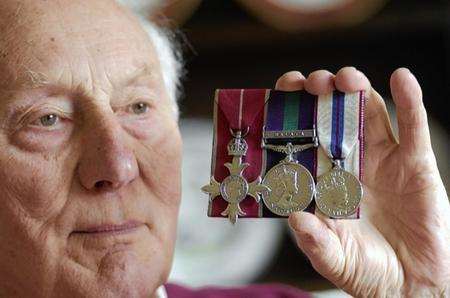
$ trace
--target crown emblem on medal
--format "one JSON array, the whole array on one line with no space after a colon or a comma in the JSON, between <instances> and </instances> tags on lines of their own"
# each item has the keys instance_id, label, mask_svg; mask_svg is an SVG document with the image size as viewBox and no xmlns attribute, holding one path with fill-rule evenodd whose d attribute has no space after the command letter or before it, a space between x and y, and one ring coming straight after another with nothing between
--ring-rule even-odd
<instances>
[{"instance_id":1,"label":"crown emblem on medal","mask_svg":"<svg viewBox=\"0 0 450 298\"><path fill-rule=\"evenodd\" d=\"M233 138L229 143L227 147L228 151L228 154L232 156L245 156L247 152L248 148L248 146L246 142L243 138L242 132L240 131L235 132L231 130L231 131Z\"/></svg>"}]
</instances>

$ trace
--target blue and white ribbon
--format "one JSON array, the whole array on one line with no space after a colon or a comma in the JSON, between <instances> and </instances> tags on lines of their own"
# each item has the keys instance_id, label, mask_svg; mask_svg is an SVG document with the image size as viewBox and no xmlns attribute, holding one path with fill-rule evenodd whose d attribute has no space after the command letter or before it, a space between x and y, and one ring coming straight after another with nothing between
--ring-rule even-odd
<instances>
[{"instance_id":1,"label":"blue and white ribbon","mask_svg":"<svg viewBox=\"0 0 450 298\"><path fill-rule=\"evenodd\" d=\"M346 159L359 140L360 134L360 104L361 92L349 93L344 93L339 91L335 91L327 95L319 96L318 100L317 133L320 145L325 151L329 158L336 160L342 160Z\"/></svg>"}]
</instances>

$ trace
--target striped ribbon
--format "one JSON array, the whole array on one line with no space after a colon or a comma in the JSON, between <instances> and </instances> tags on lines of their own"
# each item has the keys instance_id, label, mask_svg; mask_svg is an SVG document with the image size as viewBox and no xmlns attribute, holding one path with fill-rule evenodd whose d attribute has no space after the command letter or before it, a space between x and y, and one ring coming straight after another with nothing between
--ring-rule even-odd
<instances>
[{"instance_id":1,"label":"striped ribbon","mask_svg":"<svg viewBox=\"0 0 450 298\"><path fill-rule=\"evenodd\" d=\"M214 108L214 129L213 152L211 167L211 173L219 183L229 176L229 171L223 164L231 162L232 156L228 155L227 146L232 138L230 128L234 130L242 130L247 133L245 139L248 146L247 154L242 160L250 165L244 170L243 175L248 182L254 181L257 177L261 175L263 154L261 148L262 130L264 115L264 109L269 90L265 89L216 89ZM240 203L241 209L246 213L246 217L261 217L261 204L257 203L252 197L248 196ZM223 217L221 214L229 204L222 198L217 198L209 203L208 211L208 215L212 217Z\"/></svg>"},{"instance_id":2,"label":"striped ribbon","mask_svg":"<svg viewBox=\"0 0 450 298\"><path fill-rule=\"evenodd\" d=\"M360 92L350 93L344 93L337 90L332 93L324 96L319 96L318 105L317 133L320 144L330 158L336 160L344 160L350 153L359 140L360 134L359 130L360 124Z\"/></svg>"},{"instance_id":3,"label":"striped ribbon","mask_svg":"<svg viewBox=\"0 0 450 298\"><path fill-rule=\"evenodd\" d=\"M265 89L218 89L217 102L220 109L225 117L230 128L234 130L241 130L245 132L246 129L253 124L254 120L263 109L265 101L266 91Z\"/></svg>"},{"instance_id":4,"label":"striped ribbon","mask_svg":"<svg viewBox=\"0 0 450 298\"><path fill-rule=\"evenodd\" d=\"M309 129L313 129L315 124L317 107L317 97L303 91L288 92L272 90L269 97L266 107L265 130L270 131L302 130ZM316 179L316 173L317 151L315 147L295 154L295 159L310 171L314 179ZM264 167L266 172L285 158L285 154L269 150L265 150ZM280 217L274 214L264 206L263 213L263 217ZM314 212L314 202L313 201L306 211ZM303 142L300 138L300 142Z\"/></svg>"},{"instance_id":5,"label":"striped ribbon","mask_svg":"<svg viewBox=\"0 0 450 298\"><path fill-rule=\"evenodd\" d=\"M345 170L358 177L361 182L363 181L364 141L364 107L365 101L364 92L360 91L353 93L343 93L335 90L333 93L319 96L317 110L317 133L322 150L318 150L318 163L317 176L319 177L330 170L332 166L329 158L345 159L343 166ZM346 218L350 219L360 218L360 209L356 213Z\"/></svg>"}]
</instances>

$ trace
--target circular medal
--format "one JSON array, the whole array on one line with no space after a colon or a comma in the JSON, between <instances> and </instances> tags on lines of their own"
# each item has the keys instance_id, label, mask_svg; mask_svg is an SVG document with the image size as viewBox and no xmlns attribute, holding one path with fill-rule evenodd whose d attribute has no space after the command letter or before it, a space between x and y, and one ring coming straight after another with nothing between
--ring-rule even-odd
<instances>
[{"instance_id":1,"label":"circular medal","mask_svg":"<svg viewBox=\"0 0 450 298\"><path fill-rule=\"evenodd\" d=\"M237 175L230 175L221 182L220 189L220 193L225 200L230 203L238 203L242 201L246 196L248 192L249 188L247 181L241 176Z\"/></svg>"},{"instance_id":2,"label":"circular medal","mask_svg":"<svg viewBox=\"0 0 450 298\"><path fill-rule=\"evenodd\" d=\"M316 198L315 196L316 206L325 214L334 218L344 218L355 213L356 212L362 198L363 192L362 185L356 177L350 173L337 166L330 171L322 175L318 180L316 187Z\"/></svg>"},{"instance_id":3,"label":"circular medal","mask_svg":"<svg viewBox=\"0 0 450 298\"><path fill-rule=\"evenodd\" d=\"M264 177L263 184L269 187L270 191L261 193L263 200L268 209L274 213L281 216L288 216L290 213L304 210L312 201L314 193L314 181L312 176L308 170L303 166L294 162L282 162L268 171Z\"/></svg>"}]
</instances>

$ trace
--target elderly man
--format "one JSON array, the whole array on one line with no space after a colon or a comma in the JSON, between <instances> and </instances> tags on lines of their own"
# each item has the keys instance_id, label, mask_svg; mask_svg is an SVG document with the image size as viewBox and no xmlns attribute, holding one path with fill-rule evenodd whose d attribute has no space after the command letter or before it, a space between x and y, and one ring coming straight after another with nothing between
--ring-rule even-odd
<instances>
[{"instance_id":1,"label":"elderly man","mask_svg":"<svg viewBox=\"0 0 450 298\"><path fill-rule=\"evenodd\" d=\"M152 27L145 32L137 19L114 2L107 0L1 0L0 5L0 174L0 297L150 297L162 295L171 266L180 196L181 142L176 119L174 72L178 65L168 51L167 39ZM306 79L298 72L285 73L277 82L276 88L284 90L305 89L314 94L324 94L335 88L348 92L364 89L370 94L367 105L367 150L365 192L367 197L362 207L363 219L356 221L336 221L306 213L293 214L288 220L297 237L299 246L309 258L316 270L338 286L355 296L450 296L450 208L447 195L440 178L431 146L420 87L413 75L406 69L397 70L391 77L392 94L397 107L400 133L399 142L393 137L383 101L371 88L366 77L354 68L344 68L335 75L323 70L311 73ZM214 297L225 295L257 297L251 289L231 292L212 290ZM271 298L284 291L269 287L258 290ZM169 297L177 297L181 288L166 286ZM196 292L193 297L201 297L201 292Z\"/></svg>"}]
</instances>

